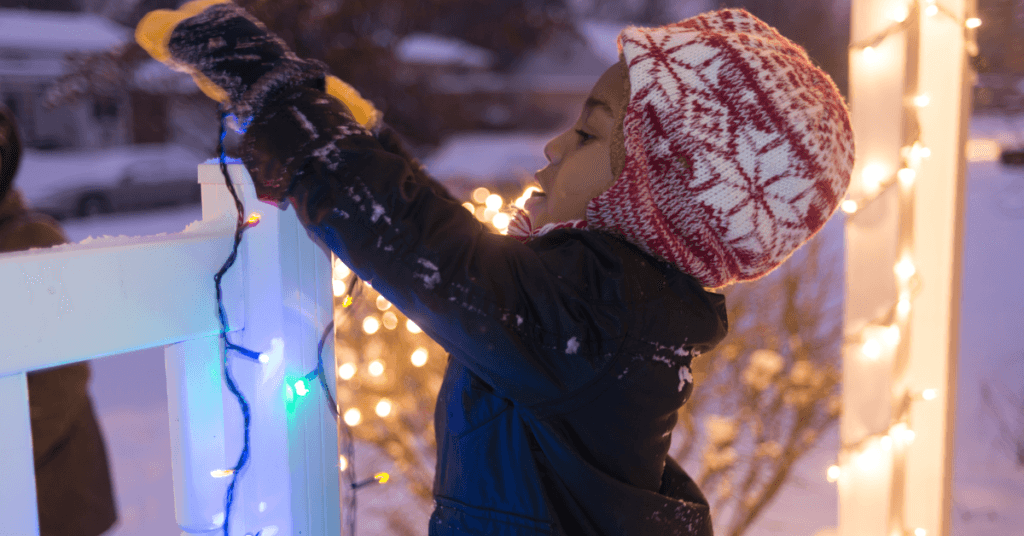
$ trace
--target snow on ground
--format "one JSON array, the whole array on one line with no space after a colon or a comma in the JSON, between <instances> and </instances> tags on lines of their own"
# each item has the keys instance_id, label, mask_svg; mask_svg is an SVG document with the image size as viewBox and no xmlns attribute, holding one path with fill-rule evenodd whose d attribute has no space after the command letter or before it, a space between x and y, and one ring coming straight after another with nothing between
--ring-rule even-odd
<instances>
[{"instance_id":1,"label":"snow on ground","mask_svg":"<svg viewBox=\"0 0 1024 536\"><path fill-rule=\"evenodd\" d=\"M984 536L1024 536L1024 468L1013 465L1011 454L1000 446L992 413L982 402L981 391L984 381L1020 398L1024 380L1024 278L1020 277L1024 254L1024 169L1010 169L993 162L976 162L969 165L958 378L954 489L953 534ZM121 518L109 536L176 535L180 532L175 526L169 467L169 440L163 355L158 348L94 360L91 390L108 444ZM796 476L747 534L754 536L814 536L837 523L836 488L824 479L825 470L834 460L839 438L833 433L797 467ZM70 239L77 242L89 236L177 232L201 216L198 205L154 211L63 222ZM394 484L360 493L359 534L399 534L389 525L388 512L398 512L425 535L427 512L406 499L397 474ZM1012 122L1002 118L975 118L975 136L1006 138L1024 133L1024 117ZM357 455L360 471L387 470L386 460L361 445Z\"/></svg>"}]
</instances>

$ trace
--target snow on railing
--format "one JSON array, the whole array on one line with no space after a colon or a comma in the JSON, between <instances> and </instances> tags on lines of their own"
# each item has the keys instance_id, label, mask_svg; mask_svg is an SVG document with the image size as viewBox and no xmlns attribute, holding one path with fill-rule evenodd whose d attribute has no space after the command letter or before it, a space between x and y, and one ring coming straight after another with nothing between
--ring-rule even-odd
<instances>
[{"instance_id":1,"label":"snow on railing","mask_svg":"<svg viewBox=\"0 0 1024 536\"><path fill-rule=\"evenodd\" d=\"M0 326L0 448L0 534L39 535L26 377L28 371L163 345L165 349L176 519L185 534L217 534L224 521L225 491L242 446L243 423L237 400L224 386L220 333L213 277L232 249L236 208L217 164L200 164L198 175L202 188L203 218L179 233L142 237L109 237L25 252L0 254L0 303L5 314ZM333 316L330 254L309 237L291 208L285 213L257 201L245 167L231 163L229 173L246 210L261 212L259 224L245 232L236 263L222 279L223 298L232 342L264 354L263 363L228 353L232 376L249 403L251 414L250 459L235 487L230 522L232 534L289 535L340 535L337 434L326 400L314 389L311 396L298 397L287 387L316 368L319 337ZM329 337L323 355L333 364L333 337Z\"/></svg>"}]
</instances>

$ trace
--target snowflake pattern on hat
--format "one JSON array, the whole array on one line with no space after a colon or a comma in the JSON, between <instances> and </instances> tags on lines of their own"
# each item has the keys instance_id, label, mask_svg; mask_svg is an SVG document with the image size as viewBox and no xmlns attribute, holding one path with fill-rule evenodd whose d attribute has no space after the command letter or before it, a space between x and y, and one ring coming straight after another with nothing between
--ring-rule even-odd
<instances>
[{"instance_id":1,"label":"snowflake pattern on hat","mask_svg":"<svg viewBox=\"0 0 1024 536\"><path fill-rule=\"evenodd\" d=\"M743 9L724 9L659 28L627 28L619 35L619 45L629 70L631 93L624 126L626 158L624 171L609 190L589 202L586 226L620 234L645 250L672 263L710 287L759 278L775 268L819 230L836 209L849 183L854 153L849 114L840 93L828 75L815 66L801 48ZM543 233L530 229L529 237Z\"/></svg>"}]
</instances>

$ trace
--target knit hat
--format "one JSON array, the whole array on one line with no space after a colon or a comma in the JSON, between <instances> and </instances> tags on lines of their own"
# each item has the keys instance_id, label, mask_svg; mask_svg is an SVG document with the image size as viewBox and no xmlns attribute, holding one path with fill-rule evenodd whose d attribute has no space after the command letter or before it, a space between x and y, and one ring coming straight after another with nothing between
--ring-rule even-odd
<instances>
[{"instance_id":1,"label":"knit hat","mask_svg":"<svg viewBox=\"0 0 1024 536\"><path fill-rule=\"evenodd\" d=\"M760 278L776 268L825 224L846 192L854 157L853 139L848 110L831 78L813 64L803 49L743 9L723 9L658 28L627 27L619 34L618 45L629 72L630 97L624 121L625 169L609 189L588 203L586 228L615 232L654 256L671 262L709 288ZM535 236L551 228L582 227L578 222L561 222L530 233Z\"/></svg>"}]
</instances>

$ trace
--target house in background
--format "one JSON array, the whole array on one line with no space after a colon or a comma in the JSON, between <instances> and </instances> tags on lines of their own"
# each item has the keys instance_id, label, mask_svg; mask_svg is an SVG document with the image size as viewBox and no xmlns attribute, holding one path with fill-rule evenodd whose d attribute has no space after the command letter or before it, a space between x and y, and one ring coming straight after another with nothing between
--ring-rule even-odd
<instances>
[{"instance_id":1,"label":"house in background","mask_svg":"<svg viewBox=\"0 0 1024 536\"><path fill-rule=\"evenodd\" d=\"M72 103L49 108L44 104L47 91L68 69L68 55L98 53L122 47L133 39L133 31L97 14L21 9L0 9L0 100L13 111L21 129L26 147L46 150L106 148L136 143L179 143L211 153L216 144L217 116L215 104L199 96L199 91L188 75L173 71L154 60L143 61L129 76L126 84L117 85L105 95L79 99ZM115 81L120 73L101 73L90 75Z\"/></svg>"},{"instance_id":2,"label":"house in background","mask_svg":"<svg viewBox=\"0 0 1024 536\"><path fill-rule=\"evenodd\" d=\"M0 100L12 110L19 123L26 146L43 149L76 148L96 148L127 143L131 140L130 115L126 90L121 94L49 109L44 104L43 97L48 87L65 72L65 55L76 52L96 52L113 48L131 38L129 30L95 14L13 9L0 9Z\"/></svg>"}]
</instances>

